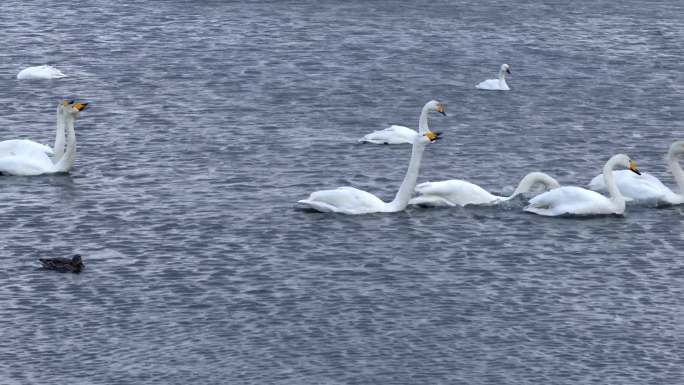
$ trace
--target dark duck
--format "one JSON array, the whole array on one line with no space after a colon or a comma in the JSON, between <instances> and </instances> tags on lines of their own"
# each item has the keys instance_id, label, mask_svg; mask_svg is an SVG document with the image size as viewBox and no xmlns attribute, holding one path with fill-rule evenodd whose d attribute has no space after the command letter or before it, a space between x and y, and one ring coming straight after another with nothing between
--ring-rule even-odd
<instances>
[{"instance_id":1,"label":"dark duck","mask_svg":"<svg viewBox=\"0 0 684 385\"><path fill-rule=\"evenodd\" d=\"M39 259L45 269L54 270L65 273L69 272L74 273L80 273L85 266L82 260L81 255L77 254L70 258L51 258Z\"/></svg>"}]
</instances>

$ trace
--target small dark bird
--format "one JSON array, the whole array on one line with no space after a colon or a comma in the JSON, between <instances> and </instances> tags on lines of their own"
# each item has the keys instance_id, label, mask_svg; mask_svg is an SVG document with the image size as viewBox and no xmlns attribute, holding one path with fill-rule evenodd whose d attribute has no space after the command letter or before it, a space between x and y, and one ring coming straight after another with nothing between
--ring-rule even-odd
<instances>
[{"instance_id":1,"label":"small dark bird","mask_svg":"<svg viewBox=\"0 0 684 385\"><path fill-rule=\"evenodd\" d=\"M85 266L82 260L81 255L77 254L70 259L68 258L53 258L39 259L45 269L55 270L61 272L65 272L80 273Z\"/></svg>"}]
</instances>

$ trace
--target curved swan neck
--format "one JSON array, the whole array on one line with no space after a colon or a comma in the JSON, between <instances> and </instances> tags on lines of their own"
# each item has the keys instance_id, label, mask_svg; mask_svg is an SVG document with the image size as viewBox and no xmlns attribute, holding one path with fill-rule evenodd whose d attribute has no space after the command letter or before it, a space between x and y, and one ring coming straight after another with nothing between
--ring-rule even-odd
<instances>
[{"instance_id":1,"label":"curved swan neck","mask_svg":"<svg viewBox=\"0 0 684 385\"><path fill-rule=\"evenodd\" d=\"M544 185L544 188L548 190L559 187L559 183L553 178L548 175L541 172L531 172L524 176L522 180L519 183L513 194L506 198L507 200L515 197L520 194L528 192L534 186L538 184Z\"/></svg>"},{"instance_id":2,"label":"curved swan neck","mask_svg":"<svg viewBox=\"0 0 684 385\"><path fill-rule=\"evenodd\" d=\"M406 208L415 188L424 150L427 144L419 140L413 143L411 157L407 171L403 181L393 201L387 204L387 211L392 212L400 211Z\"/></svg>"},{"instance_id":3,"label":"curved swan neck","mask_svg":"<svg viewBox=\"0 0 684 385\"><path fill-rule=\"evenodd\" d=\"M76 150L76 139L74 125L75 117L71 115L65 113L64 123L66 128L67 134L66 151L64 155L55 166L55 172L68 172L73 165L75 160Z\"/></svg>"},{"instance_id":4,"label":"curved swan neck","mask_svg":"<svg viewBox=\"0 0 684 385\"><path fill-rule=\"evenodd\" d=\"M668 166L678 186L680 196L681 195L684 195L684 171L681 166L679 162L679 158L683 153L674 149L672 149L668 152L667 159Z\"/></svg>"},{"instance_id":5,"label":"curved swan neck","mask_svg":"<svg viewBox=\"0 0 684 385\"><path fill-rule=\"evenodd\" d=\"M618 188L614 179L613 170L619 161L619 154L610 158L603 168L603 174L604 182L608 191L611 200L617 207L619 211L624 211L625 207L625 200Z\"/></svg>"},{"instance_id":6,"label":"curved swan neck","mask_svg":"<svg viewBox=\"0 0 684 385\"><path fill-rule=\"evenodd\" d=\"M428 123L429 107L429 103L422 108L422 109L419 120L419 132L420 134L424 134L428 132L429 130Z\"/></svg>"},{"instance_id":7,"label":"curved swan neck","mask_svg":"<svg viewBox=\"0 0 684 385\"><path fill-rule=\"evenodd\" d=\"M55 141L53 149L54 153L53 158L53 163L57 163L64 155L65 139L65 122L66 114L64 114L61 105L57 107L56 117L57 119L57 125L56 132Z\"/></svg>"}]
</instances>

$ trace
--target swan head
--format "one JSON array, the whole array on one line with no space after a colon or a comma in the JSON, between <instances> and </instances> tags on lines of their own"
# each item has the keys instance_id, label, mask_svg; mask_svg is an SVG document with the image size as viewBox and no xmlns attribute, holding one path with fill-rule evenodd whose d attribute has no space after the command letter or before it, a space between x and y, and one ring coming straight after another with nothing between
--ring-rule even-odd
<instances>
[{"instance_id":1,"label":"swan head","mask_svg":"<svg viewBox=\"0 0 684 385\"><path fill-rule=\"evenodd\" d=\"M508 64L502 64L500 69L500 73L505 73L510 75L511 74L510 67Z\"/></svg>"},{"instance_id":2,"label":"swan head","mask_svg":"<svg viewBox=\"0 0 684 385\"><path fill-rule=\"evenodd\" d=\"M671 144L669 152L668 156L669 155L671 155L684 154L684 141L676 141Z\"/></svg>"},{"instance_id":3,"label":"swan head","mask_svg":"<svg viewBox=\"0 0 684 385\"><path fill-rule=\"evenodd\" d=\"M637 174L637 175L641 175L640 171L637 168L637 163L625 154L617 154L612 157L606 165L610 164L622 166Z\"/></svg>"},{"instance_id":4,"label":"swan head","mask_svg":"<svg viewBox=\"0 0 684 385\"><path fill-rule=\"evenodd\" d=\"M66 101L66 100L62 102L64 111L69 115L73 116L74 117L78 117L79 113L87 108L89 103L76 102L72 100L70 101Z\"/></svg>"},{"instance_id":5,"label":"swan head","mask_svg":"<svg viewBox=\"0 0 684 385\"><path fill-rule=\"evenodd\" d=\"M441 102L437 100L431 100L424 106L430 111L432 111L437 112L445 116L446 116L444 103Z\"/></svg>"}]
</instances>

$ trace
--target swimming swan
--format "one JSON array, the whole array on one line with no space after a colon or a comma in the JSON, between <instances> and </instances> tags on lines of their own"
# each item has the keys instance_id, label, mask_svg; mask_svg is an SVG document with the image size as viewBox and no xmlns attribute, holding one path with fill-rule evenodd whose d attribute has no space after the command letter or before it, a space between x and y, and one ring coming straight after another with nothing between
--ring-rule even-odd
<instances>
[{"instance_id":1,"label":"swimming swan","mask_svg":"<svg viewBox=\"0 0 684 385\"><path fill-rule=\"evenodd\" d=\"M56 162L49 158L48 153L44 151L21 151L16 153L4 154L0 155L0 173L8 175L25 175L23 176L68 172L74 163L76 152L76 139L74 125L74 121L78 117L79 113L87 107L88 103L75 103L64 107L64 124L67 131L66 153Z\"/></svg>"},{"instance_id":2,"label":"swimming swan","mask_svg":"<svg viewBox=\"0 0 684 385\"><path fill-rule=\"evenodd\" d=\"M617 154L610 158L603 168L604 181L609 193L610 199L596 192L573 186L560 187L541 194L531 199L529 205L523 210L545 216L555 216L567 214L580 215L590 215L623 214L625 210L625 199L617 188L612 171L617 165L626 167L633 172L640 175L635 163L627 155Z\"/></svg>"},{"instance_id":3,"label":"swimming swan","mask_svg":"<svg viewBox=\"0 0 684 385\"><path fill-rule=\"evenodd\" d=\"M648 202L667 205L676 205L684 203L684 172L679 162L679 157L684 154L684 141L675 141L671 145L666 157L666 161L679 189L679 193L676 193L666 186L656 177L648 173L644 173L639 176L625 170L613 171L613 175L616 181L617 187L624 196L636 202ZM588 187L592 190L599 191L605 191L605 184L603 181L602 173L591 180Z\"/></svg>"},{"instance_id":4,"label":"swimming swan","mask_svg":"<svg viewBox=\"0 0 684 385\"><path fill-rule=\"evenodd\" d=\"M416 187L415 191L421 194L421 195L410 200L409 204L429 206L446 206L487 205L495 205L512 199L519 195L530 191L535 185L540 184L549 190L560 187L559 183L552 177L542 172L530 172L521 180L513 193L507 197L497 196L490 193L479 186L463 180L451 180L421 183Z\"/></svg>"},{"instance_id":5,"label":"swimming swan","mask_svg":"<svg viewBox=\"0 0 684 385\"><path fill-rule=\"evenodd\" d=\"M43 152L47 155L52 157L53 163L57 163L64 154L65 138L65 122L67 115L65 112L69 105L75 102L64 100L57 105L56 116L57 123L55 139L54 150L48 146L26 139L17 139L0 141L0 158L5 156L18 155L29 156L35 152Z\"/></svg>"},{"instance_id":6,"label":"swimming swan","mask_svg":"<svg viewBox=\"0 0 684 385\"><path fill-rule=\"evenodd\" d=\"M498 79L490 79L483 81L476 86L476 88L484 90L510 90L505 80L506 74L511 74L510 67L508 64L502 64L499 72Z\"/></svg>"},{"instance_id":7,"label":"swimming swan","mask_svg":"<svg viewBox=\"0 0 684 385\"><path fill-rule=\"evenodd\" d=\"M366 135L357 141L364 143L383 144L394 144L413 143L415 137L419 134L414 130L403 126L393 125L388 128L376 131ZM428 116L430 112L434 111L446 116L444 109L444 104L436 100L432 100L426 103L422 109L419 120L419 133L424 134L429 131L428 122Z\"/></svg>"},{"instance_id":8,"label":"swimming swan","mask_svg":"<svg viewBox=\"0 0 684 385\"><path fill-rule=\"evenodd\" d=\"M67 76L56 68L48 65L42 65L40 66L35 66L24 69L17 74L17 79L22 80L49 79L54 79L63 78Z\"/></svg>"},{"instance_id":9,"label":"swimming swan","mask_svg":"<svg viewBox=\"0 0 684 385\"><path fill-rule=\"evenodd\" d=\"M342 187L335 189L312 192L306 199L297 202L321 212L330 212L348 214L363 214L381 212L397 212L405 209L410 199L415 187L424 150L427 144L440 139L440 134L429 131L414 138L411 157L405 177L393 201L386 203L371 193L351 187Z\"/></svg>"}]
</instances>

